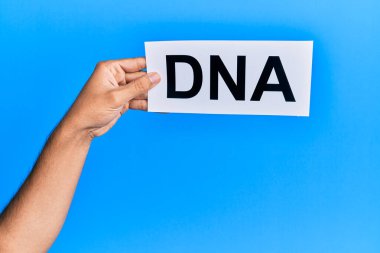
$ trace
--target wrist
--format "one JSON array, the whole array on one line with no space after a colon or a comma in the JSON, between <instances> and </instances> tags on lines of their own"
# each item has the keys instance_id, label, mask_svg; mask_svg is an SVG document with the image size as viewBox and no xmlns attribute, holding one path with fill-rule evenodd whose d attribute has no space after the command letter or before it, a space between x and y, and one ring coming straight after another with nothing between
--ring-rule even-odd
<instances>
[{"instance_id":1,"label":"wrist","mask_svg":"<svg viewBox=\"0 0 380 253\"><path fill-rule=\"evenodd\" d=\"M59 124L56 129L55 131L59 136L65 140L81 145L81 144L86 145L90 145L93 139L93 138L87 129L82 129L78 127L75 123L68 118L65 117Z\"/></svg>"}]
</instances>

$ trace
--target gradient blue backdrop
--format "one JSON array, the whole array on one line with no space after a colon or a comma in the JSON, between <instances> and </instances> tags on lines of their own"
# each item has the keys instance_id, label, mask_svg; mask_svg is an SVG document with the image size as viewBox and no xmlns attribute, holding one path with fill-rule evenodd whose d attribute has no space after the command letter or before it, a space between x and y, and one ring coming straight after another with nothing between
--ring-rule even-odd
<instances>
[{"instance_id":1,"label":"gradient blue backdrop","mask_svg":"<svg viewBox=\"0 0 380 253\"><path fill-rule=\"evenodd\" d=\"M181 1L10 1L0 0L0 105L1 116L0 177L0 209L5 206L29 172L49 133L64 114L99 60L144 55L144 41L197 39L250 40L314 40L314 53L310 118L285 117L166 114L128 112L109 133L93 142L65 227L50 252L163 252L167 253L222 252L380 252L380 101L379 63L380 49L380 2L376 0L352 1L313 0L275 1L207 1L203 0Z\"/></svg>"}]
</instances>

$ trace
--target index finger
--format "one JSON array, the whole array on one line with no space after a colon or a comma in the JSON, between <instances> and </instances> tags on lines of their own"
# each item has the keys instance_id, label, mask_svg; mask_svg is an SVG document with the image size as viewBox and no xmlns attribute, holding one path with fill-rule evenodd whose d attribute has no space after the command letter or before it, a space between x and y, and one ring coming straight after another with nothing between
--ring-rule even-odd
<instances>
[{"instance_id":1,"label":"index finger","mask_svg":"<svg viewBox=\"0 0 380 253\"><path fill-rule=\"evenodd\" d=\"M138 57L134 58L129 58L125 59L113 60L113 63L119 65L125 73L134 72L136 72L146 68L146 61L144 57Z\"/></svg>"}]
</instances>

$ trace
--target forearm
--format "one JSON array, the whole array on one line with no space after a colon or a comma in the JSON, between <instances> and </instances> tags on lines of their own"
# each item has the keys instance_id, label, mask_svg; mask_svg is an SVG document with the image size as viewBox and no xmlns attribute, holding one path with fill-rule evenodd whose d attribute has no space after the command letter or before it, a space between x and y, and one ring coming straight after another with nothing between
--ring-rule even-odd
<instances>
[{"instance_id":1,"label":"forearm","mask_svg":"<svg viewBox=\"0 0 380 253\"><path fill-rule=\"evenodd\" d=\"M67 120L63 120L54 131L47 142L31 173L17 194L5 210L0 219L0 252L4 246L5 250L21 252L37 252L46 251L51 246L58 234L63 224L65 219L90 146L91 139L85 131L75 131L71 124Z\"/></svg>"},{"instance_id":2,"label":"forearm","mask_svg":"<svg viewBox=\"0 0 380 253\"><path fill-rule=\"evenodd\" d=\"M55 130L47 142L32 171L23 185L0 217L0 252L42 252L48 250L57 236L65 220L70 205L93 137L101 136L108 131L128 109L147 110L147 91L159 83L161 77L156 73L146 73L140 70L146 68L145 58L133 58L101 62L99 63L64 119Z\"/></svg>"}]
</instances>

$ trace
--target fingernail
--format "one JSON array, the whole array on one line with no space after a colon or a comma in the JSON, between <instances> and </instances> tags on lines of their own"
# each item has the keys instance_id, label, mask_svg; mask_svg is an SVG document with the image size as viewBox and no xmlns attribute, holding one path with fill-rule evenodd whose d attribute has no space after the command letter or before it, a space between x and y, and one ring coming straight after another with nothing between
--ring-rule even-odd
<instances>
[{"instance_id":1,"label":"fingernail","mask_svg":"<svg viewBox=\"0 0 380 253\"><path fill-rule=\"evenodd\" d=\"M148 76L150 80L153 84L158 84L160 81L160 76L157 74L159 73L153 72L149 73L148 72Z\"/></svg>"}]
</instances>

